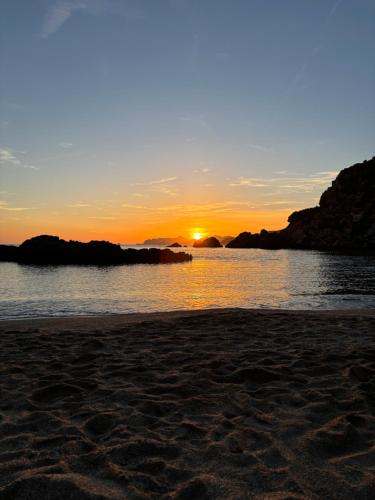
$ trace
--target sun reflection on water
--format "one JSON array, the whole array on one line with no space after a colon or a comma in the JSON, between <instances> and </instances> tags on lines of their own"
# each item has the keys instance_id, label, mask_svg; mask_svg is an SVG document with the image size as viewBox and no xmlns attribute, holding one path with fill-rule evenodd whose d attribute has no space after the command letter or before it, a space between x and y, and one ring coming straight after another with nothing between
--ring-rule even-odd
<instances>
[{"instance_id":1,"label":"sun reflection on water","mask_svg":"<svg viewBox=\"0 0 375 500\"><path fill-rule=\"evenodd\" d=\"M373 307L375 292L375 259L370 257L337 256L315 252L292 251L284 250L276 251L215 248L211 249L189 248L194 257L193 261L179 264L94 267L86 266L28 266L11 263L0 263L2 279L0 283L0 317L43 316L73 314L97 314L139 312L216 307L289 308L297 309Z\"/></svg>"}]
</instances>

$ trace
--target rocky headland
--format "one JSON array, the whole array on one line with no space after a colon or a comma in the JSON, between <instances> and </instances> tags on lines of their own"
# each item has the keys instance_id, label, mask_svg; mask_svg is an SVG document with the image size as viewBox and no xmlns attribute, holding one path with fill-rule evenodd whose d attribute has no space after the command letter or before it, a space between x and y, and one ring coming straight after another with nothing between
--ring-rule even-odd
<instances>
[{"instance_id":1,"label":"rocky headland","mask_svg":"<svg viewBox=\"0 0 375 500\"><path fill-rule=\"evenodd\" d=\"M241 233L226 246L230 248L259 248L272 249L285 248L346 251L369 253L375 253L375 157L370 160L359 163L341 171L328 189L322 195L318 206L294 212L288 218L289 225L284 229L277 231L268 231L263 229L260 233L254 234L247 232Z\"/></svg>"},{"instance_id":2,"label":"rocky headland","mask_svg":"<svg viewBox=\"0 0 375 500\"><path fill-rule=\"evenodd\" d=\"M122 249L120 245L104 241L92 241L88 243L84 243L76 241L66 241L56 236L43 235L34 237L23 242L20 246L0 245L0 261L10 261L28 264L46 264L61 265L66 264L99 265L137 264L142 263L151 264L174 263L188 261L192 261L192 256L184 252L174 252L168 249Z\"/></svg>"}]
</instances>

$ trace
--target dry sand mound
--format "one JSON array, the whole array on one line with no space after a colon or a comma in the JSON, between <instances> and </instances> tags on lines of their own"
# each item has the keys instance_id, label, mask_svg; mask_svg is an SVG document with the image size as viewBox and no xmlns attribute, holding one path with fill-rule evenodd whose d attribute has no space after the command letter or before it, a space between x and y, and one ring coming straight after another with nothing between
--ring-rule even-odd
<instances>
[{"instance_id":1,"label":"dry sand mound","mask_svg":"<svg viewBox=\"0 0 375 500\"><path fill-rule=\"evenodd\" d=\"M0 500L27 499L82 500L162 498L194 500L214 498L237 499L368 499L375 497L375 313L306 313L267 311L222 311L170 314L124 318L37 321L0 323Z\"/></svg>"}]
</instances>

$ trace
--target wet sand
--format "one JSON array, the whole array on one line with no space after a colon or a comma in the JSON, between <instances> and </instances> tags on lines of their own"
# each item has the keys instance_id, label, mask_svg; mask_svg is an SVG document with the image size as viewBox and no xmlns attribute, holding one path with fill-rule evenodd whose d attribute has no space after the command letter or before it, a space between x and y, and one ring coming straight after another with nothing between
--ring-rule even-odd
<instances>
[{"instance_id":1,"label":"wet sand","mask_svg":"<svg viewBox=\"0 0 375 500\"><path fill-rule=\"evenodd\" d=\"M284 311L221 309L217 310L111 316L9 321L0 321L0 499L56 500L143 499L298 499L369 499L375 496L375 311L288 312Z\"/></svg>"}]
</instances>

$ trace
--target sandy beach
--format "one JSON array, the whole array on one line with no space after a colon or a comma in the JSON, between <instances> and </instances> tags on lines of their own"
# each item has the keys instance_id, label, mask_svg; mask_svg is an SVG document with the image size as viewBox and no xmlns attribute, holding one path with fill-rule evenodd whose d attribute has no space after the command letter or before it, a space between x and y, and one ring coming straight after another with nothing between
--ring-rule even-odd
<instances>
[{"instance_id":1,"label":"sandy beach","mask_svg":"<svg viewBox=\"0 0 375 500\"><path fill-rule=\"evenodd\" d=\"M222 309L165 313L7 321L0 322L1 362L0 397L0 499L57 500L141 499L145 498L166 499L369 499L375 496L375 311L297 312L293 311Z\"/></svg>"}]
</instances>

